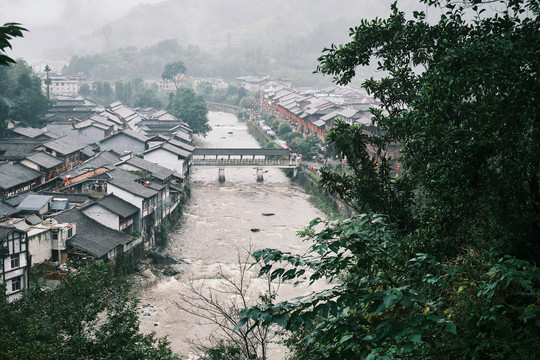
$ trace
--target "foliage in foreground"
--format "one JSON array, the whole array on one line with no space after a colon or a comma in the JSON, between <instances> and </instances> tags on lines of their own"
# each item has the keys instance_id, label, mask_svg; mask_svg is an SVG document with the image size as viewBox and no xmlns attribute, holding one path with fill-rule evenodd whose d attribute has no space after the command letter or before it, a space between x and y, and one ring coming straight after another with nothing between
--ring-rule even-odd
<instances>
[{"instance_id":1,"label":"foliage in foreground","mask_svg":"<svg viewBox=\"0 0 540 360\"><path fill-rule=\"evenodd\" d=\"M367 79L363 86L382 103L380 108L372 109L373 123L381 131L367 134L362 127L338 122L328 137L348 164L346 172L322 171L321 184L361 214L343 221L320 224L317 219L301 235L314 244L306 255L296 255L266 248L254 254L265 266L261 272L286 281L306 276L312 281L330 281L329 290L287 302L249 308L242 312L244 319L250 318L278 324L292 333L287 342L295 359L409 358L460 359L535 359L540 357L540 273L536 265L540 259L540 162L540 141L538 59L540 2L517 0L507 2L470 0L464 2L423 0L428 5L447 6L438 23L428 24L423 13L415 13L410 21L394 5L389 19L366 21L350 31L351 43L330 47L321 57L318 72L334 75L337 84L347 84L355 75L356 67L377 58L380 69L388 75L379 80ZM392 147L398 142L403 148L399 158L392 158ZM491 16L484 12L485 6L498 8ZM398 160L402 167L397 173L394 165Z\"/></svg>"},{"instance_id":2,"label":"foliage in foreground","mask_svg":"<svg viewBox=\"0 0 540 360\"><path fill-rule=\"evenodd\" d=\"M243 312L244 317L276 323L293 332L287 343L294 352L294 359L353 358L390 358L435 356L440 359L465 358L495 358L534 359L540 352L539 327L540 271L528 263L509 256L495 260L470 250L450 261L441 261L425 253L411 253L410 238L397 235L395 230L382 215L361 215L345 220L328 223L321 232L314 230L321 221L316 219L301 235L314 243L307 255L301 256L270 249L261 250L253 254L260 262L266 264L261 273L287 280L300 279L307 274L311 283L323 279L336 284L328 290L288 302L248 309Z\"/></svg>"},{"instance_id":3,"label":"foliage in foreground","mask_svg":"<svg viewBox=\"0 0 540 360\"><path fill-rule=\"evenodd\" d=\"M126 287L121 285L113 285L109 266L101 262L96 262L83 269L69 271L58 287L50 289L34 286L24 294L23 298L9 304L3 295L0 300L0 349L0 359L93 359L179 359L172 352L166 339L156 338L154 334L146 335L140 333L137 311L137 301L129 296Z\"/></svg>"},{"instance_id":4,"label":"foliage in foreground","mask_svg":"<svg viewBox=\"0 0 540 360\"><path fill-rule=\"evenodd\" d=\"M3 66L15 63L15 60L5 54L5 49L12 49L11 40L16 37L23 37L23 31L28 31L18 23L6 23L2 26L0 26L0 66Z\"/></svg>"}]
</instances>

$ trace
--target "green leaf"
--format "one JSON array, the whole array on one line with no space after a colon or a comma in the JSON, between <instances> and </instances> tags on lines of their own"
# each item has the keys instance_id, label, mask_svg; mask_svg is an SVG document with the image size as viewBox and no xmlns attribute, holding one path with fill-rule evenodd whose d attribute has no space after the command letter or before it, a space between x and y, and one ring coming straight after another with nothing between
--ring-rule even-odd
<instances>
[{"instance_id":1,"label":"green leaf","mask_svg":"<svg viewBox=\"0 0 540 360\"><path fill-rule=\"evenodd\" d=\"M457 335L457 331L456 326L454 323L450 322L446 324L446 330L451 333L455 335Z\"/></svg>"},{"instance_id":2,"label":"green leaf","mask_svg":"<svg viewBox=\"0 0 540 360\"><path fill-rule=\"evenodd\" d=\"M415 333L410 336L409 335L409 339L413 342L417 344L423 343L422 338L422 334L420 333Z\"/></svg>"},{"instance_id":3,"label":"green leaf","mask_svg":"<svg viewBox=\"0 0 540 360\"><path fill-rule=\"evenodd\" d=\"M347 334L343 336L342 336L339 342L340 344L344 344L342 343L346 342L353 337L353 334Z\"/></svg>"},{"instance_id":4,"label":"green leaf","mask_svg":"<svg viewBox=\"0 0 540 360\"><path fill-rule=\"evenodd\" d=\"M247 322L250 319L246 318L242 318L236 325L233 329L233 331L236 331L243 327Z\"/></svg>"}]
</instances>

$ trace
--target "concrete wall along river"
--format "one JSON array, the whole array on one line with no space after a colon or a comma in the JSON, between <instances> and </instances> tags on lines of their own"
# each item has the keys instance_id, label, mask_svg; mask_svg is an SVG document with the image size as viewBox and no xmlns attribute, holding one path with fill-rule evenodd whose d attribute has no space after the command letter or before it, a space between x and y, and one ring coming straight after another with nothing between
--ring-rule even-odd
<instances>
[{"instance_id":1,"label":"concrete wall along river","mask_svg":"<svg viewBox=\"0 0 540 360\"><path fill-rule=\"evenodd\" d=\"M158 336L167 336L174 351L182 355L188 355L190 351L186 338L206 338L212 331L213 327L197 325L198 319L177 308L173 302L180 302L179 293L189 293L187 284L190 280L198 288L219 290L221 286L216 275L220 270L230 277L237 277L238 249L247 248L252 245L254 249L269 247L294 252L302 252L310 245L301 241L296 235L296 231L301 230L314 218L323 216L321 212L311 204L303 190L290 182L280 169L264 169L264 182L256 182L256 170L251 168L225 168L226 182L218 183L218 168L193 168L191 176L191 200L184 210L184 216L170 234L167 252L175 258L182 259L186 263L179 265L182 274L171 277L159 276L140 289L136 295L141 299L141 331L146 332L154 331ZM196 138L198 147L239 147L254 148L260 145L249 135L245 123L240 123L232 113L210 112L209 117L213 131L205 138ZM304 284L282 284L279 290L279 298L289 298L305 294L309 291ZM282 359L284 349L277 345L271 345L271 359ZM252 284L253 292L264 289L264 283L256 278Z\"/></svg>"}]
</instances>

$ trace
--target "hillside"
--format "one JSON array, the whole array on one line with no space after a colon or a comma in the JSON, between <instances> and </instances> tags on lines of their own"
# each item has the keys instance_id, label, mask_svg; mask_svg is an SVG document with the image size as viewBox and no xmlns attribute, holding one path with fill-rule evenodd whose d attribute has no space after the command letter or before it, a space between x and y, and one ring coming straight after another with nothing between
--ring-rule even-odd
<instances>
[{"instance_id":1,"label":"hillside","mask_svg":"<svg viewBox=\"0 0 540 360\"><path fill-rule=\"evenodd\" d=\"M356 25L364 18L372 18L390 11L387 2L344 0L331 4L322 0L300 0L292 2L284 0L270 2L260 1L231 0L224 3L218 0L199 1L191 0L174 1L170 0L158 4L137 6L124 17L85 36L75 43L61 50L54 50L55 54L76 54L66 72L84 72L94 79L112 80L122 78L157 78L161 73L164 64L171 61L182 60L188 68L188 76L217 76L229 79L248 74L261 76L292 77L300 84L309 85L322 80L312 75L323 48L333 43L339 44L348 40L348 29ZM373 68L368 68L359 78L373 75ZM329 83L329 77L323 81Z\"/></svg>"}]
</instances>

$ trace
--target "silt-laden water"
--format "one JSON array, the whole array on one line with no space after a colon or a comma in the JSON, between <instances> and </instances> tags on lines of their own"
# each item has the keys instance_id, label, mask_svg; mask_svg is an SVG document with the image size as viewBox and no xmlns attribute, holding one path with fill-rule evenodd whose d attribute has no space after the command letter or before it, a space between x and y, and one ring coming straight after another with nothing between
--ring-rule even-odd
<instances>
[{"instance_id":1,"label":"silt-laden water","mask_svg":"<svg viewBox=\"0 0 540 360\"><path fill-rule=\"evenodd\" d=\"M207 290L219 290L221 285L217 279L217 272L221 271L229 277L234 278L238 276L238 249L246 249L250 246L254 249L269 247L300 254L310 245L303 242L296 236L296 232L304 228L314 218L324 215L309 202L309 196L300 188L290 182L280 169L264 169L264 182L256 182L256 168L225 168L226 182L218 183L218 168L194 167L190 176L191 200L185 208L183 217L170 234L167 252L175 258L182 259L185 263L179 266L182 273L173 277L159 276L149 285L140 289L137 295L141 301L141 330L145 333L153 331L159 336L167 336L174 351L181 355L187 355L191 352L186 338L197 338L204 339L213 331L212 327L198 325L199 319L177 308L173 302L180 302L179 293L189 293L187 283L191 280L195 286ZM252 148L259 147L255 139L248 133L246 125L238 121L235 115L212 111L209 115L210 125L214 128L206 138L196 138L197 146L230 148L235 147ZM302 284L282 284L279 290L279 298L291 298L309 292ZM281 359L284 355L284 349L278 345L272 345L270 359ZM264 289L263 281L255 280L252 284L252 298L256 298L256 292ZM228 295L221 295L225 301Z\"/></svg>"}]
</instances>

